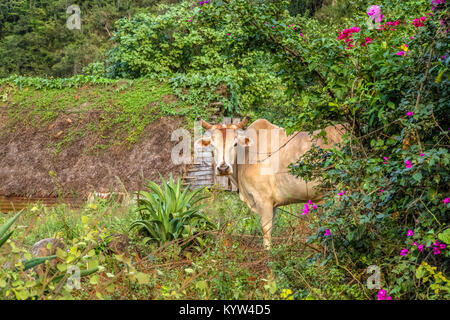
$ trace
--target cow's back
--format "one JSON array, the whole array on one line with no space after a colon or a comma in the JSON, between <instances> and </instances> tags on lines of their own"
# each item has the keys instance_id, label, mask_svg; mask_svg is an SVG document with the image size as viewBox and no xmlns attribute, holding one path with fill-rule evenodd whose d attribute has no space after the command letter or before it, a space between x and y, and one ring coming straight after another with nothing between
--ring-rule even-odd
<instances>
[{"instance_id":1,"label":"cow's back","mask_svg":"<svg viewBox=\"0 0 450 320\"><path fill-rule=\"evenodd\" d=\"M289 173L289 164L295 162L310 149L313 143L323 148L330 148L334 144L340 142L343 131L343 125L331 126L324 128L328 139L327 143L322 139L314 139L306 132L296 132L287 137L285 130L275 125L264 119L258 119L248 127L247 132L254 129L256 133L257 154L257 163L249 164L249 153L256 149L247 148L246 163L238 166L238 180L241 199L255 211L256 205L259 201L263 201L272 203L274 207L281 205L317 199L322 195L315 189L317 182L311 182L307 183L303 180L294 176ZM273 130L279 131L274 137L278 137L279 140L275 147L271 147L271 138ZM261 130L266 130L267 142L261 146L260 141ZM313 135L317 134L321 130L316 130ZM265 147L264 151L261 147Z\"/></svg>"}]
</instances>

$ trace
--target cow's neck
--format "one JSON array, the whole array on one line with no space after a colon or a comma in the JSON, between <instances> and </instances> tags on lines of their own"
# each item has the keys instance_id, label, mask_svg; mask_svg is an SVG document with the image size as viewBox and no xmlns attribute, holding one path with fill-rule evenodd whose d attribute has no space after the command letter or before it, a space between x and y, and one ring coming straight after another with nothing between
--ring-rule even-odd
<instances>
[{"instance_id":1,"label":"cow's neck","mask_svg":"<svg viewBox=\"0 0 450 320\"><path fill-rule=\"evenodd\" d=\"M235 161L233 165L232 166L233 173L230 176L231 181L235 184L235 185L239 190L238 177L238 169L239 165Z\"/></svg>"}]
</instances>

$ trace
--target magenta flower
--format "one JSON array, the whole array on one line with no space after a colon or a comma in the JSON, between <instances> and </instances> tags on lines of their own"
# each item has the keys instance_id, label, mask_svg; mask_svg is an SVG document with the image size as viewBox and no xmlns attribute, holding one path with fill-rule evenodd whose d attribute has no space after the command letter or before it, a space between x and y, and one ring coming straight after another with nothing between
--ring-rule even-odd
<instances>
[{"instance_id":1,"label":"magenta flower","mask_svg":"<svg viewBox=\"0 0 450 320\"><path fill-rule=\"evenodd\" d=\"M402 51L397 52L396 55L400 56L404 56L406 54L405 51L402 50Z\"/></svg>"},{"instance_id":2,"label":"magenta flower","mask_svg":"<svg viewBox=\"0 0 450 320\"><path fill-rule=\"evenodd\" d=\"M372 38L366 37L363 44L361 45L364 46L365 46L371 43L373 40Z\"/></svg>"},{"instance_id":3,"label":"magenta flower","mask_svg":"<svg viewBox=\"0 0 450 320\"><path fill-rule=\"evenodd\" d=\"M405 163L405 167L407 168L411 168L412 166L412 164L410 160L406 160Z\"/></svg>"},{"instance_id":4,"label":"magenta flower","mask_svg":"<svg viewBox=\"0 0 450 320\"><path fill-rule=\"evenodd\" d=\"M192 19L189 19L189 22L192 22Z\"/></svg>"},{"instance_id":5,"label":"magenta flower","mask_svg":"<svg viewBox=\"0 0 450 320\"><path fill-rule=\"evenodd\" d=\"M409 249L403 249L402 251L401 249L400 255L403 256L407 255L409 251L407 250Z\"/></svg>"},{"instance_id":6,"label":"magenta flower","mask_svg":"<svg viewBox=\"0 0 450 320\"><path fill-rule=\"evenodd\" d=\"M441 244L439 245L440 249L445 249L446 247L446 245L445 244Z\"/></svg>"},{"instance_id":7,"label":"magenta flower","mask_svg":"<svg viewBox=\"0 0 450 320\"><path fill-rule=\"evenodd\" d=\"M420 156L423 157L424 157L424 153L420 153Z\"/></svg>"},{"instance_id":8,"label":"magenta flower","mask_svg":"<svg viewBox=\"0 0 450 320\"><path fill-rule=\"evenodd\" d=\"M419 20L418 18L413 20L413 25L417 28L424 26L424 23L423 23L426 19L425 17L421 17Z\"/></svg>"},{"instance_id":9,"label":"magenta flower","mask_svg":"<svg viewBox=\"0 0 450 320\"><path fill-rule=\"evenodd\" d=\"M392 300L391 296L386 297L387 293L386 290L383 289L379 290L379 291L377 295L377 299L380 300Z\"/></svg>"},{"instance_id":10,"label":"magenta flower","mask_svg":"<svg viewBox=\"0 0 450 320\"><path fill-rule=\"evenodd\" d=\"M330 236L331 234L329 229L326 229L324 235L325 236Z\"/></svg>"},{"instance_id":11,"label":"magenta flower","mask_svg":"<svg viewBox=\"0 0 450 320\"><path fill-rule=\"evenodd\" d=\"M410 111L406 113L407 116L412 117L414 113L411 111Z\"/></svg>"},{"instance_id":12,"label":"magenta flower","mask_svg":"<svg viewBox=\"0 0 450 320\"><path fill-rule=\"evenodd\" d=\"M317 207L314 203L313 205L313 209L316 210L317 208Z\"/></svg>"},{"instance_id":13,"label":"magenta flower","mask_svg":"<svg viewBox=\"0 0 450 320\"><path fill-rule=\"evenodd\" d=\"M449 199L448 197L443 200L443 201L445 205L446 205L450 203L450 197Z\"/></svg>"},{"instance_id":14,"label":"magenta flower","mask_svg":"<svg viewBox=\"0 0 450 320\"><path fill-rule=\"evenodd\" d=\"M414 234L413 230L408 230L407 232L407 236L413 236Z\"/></svg>"},{"instance_id":15,"label":"magenta flower","mask_svg":"<svg viewBox=\"0 0 450 320\"><path fill-rule=\"evenodd\" d=\"M441 253L441 252L438 247L434 247L433 250L434 255L437 255Z\"/></svg>"},{"instance_id":16,"label":"magenta flower","mask_svg":"<svg viewBox=\"0 0 450 320\"><path fill-rule=\"evenodd\" d=\"M425 245L422 244L418 245L418 250L421 252L423 252L423 248L424 246Z\"/></svg>"},{"instance_id":17,"label":"magenta flower","mask_svg":"<svg viewBox=\"0 0 450 320\"><path fill-rule=\"evenodd\" d=\"M383 158L385 161L382 163L387 164L388 163L388 159L385 155Z\"/></svg>"},{"instance_id":18,"label":"magenta flower","mask_svg":"<svg viewBox=\"0 0 450 320\"><path fill-rule=\"evenodd\" d=\"M373 16L380 13L381 11L380 7L376 5L374 5L370 7L369 8L367 12L367 13L369 16Z\"/></svg>"},{"instance_id":19,"label":"magenta flower","mask_svg":"<svg viewBox=\"0 0 450 320\"><path fill-rule=\"evenodd\" d=\"M308 214L310 209L309 210L308 204L305 203L304 205L303 214L304 215Z\"/></svg>"}]
</instances>

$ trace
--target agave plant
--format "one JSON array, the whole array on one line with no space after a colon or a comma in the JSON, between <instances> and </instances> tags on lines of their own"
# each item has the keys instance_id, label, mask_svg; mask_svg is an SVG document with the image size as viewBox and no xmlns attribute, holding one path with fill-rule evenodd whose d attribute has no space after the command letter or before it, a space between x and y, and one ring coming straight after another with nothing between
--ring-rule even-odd
<instances>
[{"instance_id":1,"label":"agave plant","mask_svg":"<svg viewBox=\"0 0 450 320\"><path fill-rule=\"evenodd\" d=\"M153 181L148 181L146 186L149 191L143 191L138 194L138 210L141 216L141 219L134 221L129 228L138 228L143 231L153 240L161 244L165 242L195 234L197 230L211 229L215 227L205 215L199 212L202 206L197 204L208 196L200 196L201 188L193 191L189 191L189 186L183 189L180 177L175 183L171 175L168 181L161 177L161 187Z\"/></svg>"},{"instance_id":2,"label":"agave plant","mask_svg":"<svg viewBox=\"0 0 450 320\"><path fill-rule=\"evenodd\" d=\"M8 231L11 227L13 224L19 217L23 212L21 209L15 216L14 216L7 221L4 225L0 227L0 249L4 243L10 238L13 233L13 231Z\"/></svg>"}]
</instances>

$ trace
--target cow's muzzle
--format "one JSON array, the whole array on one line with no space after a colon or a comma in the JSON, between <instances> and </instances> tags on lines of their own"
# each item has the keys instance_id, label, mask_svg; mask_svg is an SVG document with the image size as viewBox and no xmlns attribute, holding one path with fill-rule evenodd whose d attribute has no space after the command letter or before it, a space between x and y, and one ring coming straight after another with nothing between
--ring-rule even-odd
<instances>
[{"instance_id":1,"label":"cow's muzzle","mask_svg":"<svg viewBox=\"0 0 450 320\"><path fill-rule=\"evenodd\" d=\"M219 175L230 175L232 172L231 168L228 164L224 163L220 164L222 165L216 167L218 176Z\"/></svg>"}]
</instances>

